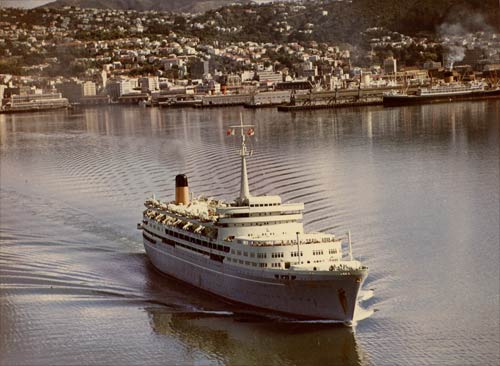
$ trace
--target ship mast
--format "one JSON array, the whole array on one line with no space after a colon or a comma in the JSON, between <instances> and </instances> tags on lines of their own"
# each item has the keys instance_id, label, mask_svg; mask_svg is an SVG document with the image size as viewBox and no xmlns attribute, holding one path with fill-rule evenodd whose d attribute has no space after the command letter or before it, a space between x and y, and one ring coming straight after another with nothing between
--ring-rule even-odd
<instances>
[{"instance_id":1,"label":"ship mast","mask_svg":"<svg viewBox=\"0 0 500 366\"><path fill-rule=\"evenodd\" d=\"M241 147L239 151L239 154L241 158L241 172L240 191L240 195L238 199L240 204L245 204L251 196L250 194L249 187L247 170L246 161L246 157L252 155L252 150L249 151L246 145L247 136L253 136L254 132L253 125L243 125L243 119L240 113L240 125L234 126L230 126L227 132L228 135L234 135L235 129L239 129L241 140Z\"/></svg>"}]
</instances>

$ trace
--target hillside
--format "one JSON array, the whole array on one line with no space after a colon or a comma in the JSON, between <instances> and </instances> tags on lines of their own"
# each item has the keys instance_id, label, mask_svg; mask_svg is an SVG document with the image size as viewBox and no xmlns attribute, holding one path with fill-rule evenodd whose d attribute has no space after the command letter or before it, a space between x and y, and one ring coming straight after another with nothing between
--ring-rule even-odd
<instances>
[{"instance_id":1,"label":"hillside","mask_svg":"<svg viewBox=\"0 0 500 366\"><path fill-rule=\"evenodd\" d=\"M498 0L356 0L349 1L310 0L298 3L303 9L286 20L301 28L301 24L311 23L315 25L312 38L319 41L326 41L334 39L348 41L358 38L359 32L370 27L382 27L407 34L416 34L420 32L434 33L442 23L462 23L482 31L485 24L500 32L500 5ZM250 0L57 0L43 6L48 7L77 6L84 8L116 9L145 11L150 10L201 13L236 3L247 3L246 7L257 9L258 18L240 8L221 13L230 15L222 21L229 26L247 25L242 35L253 38L253 29L270 34L269 29L258 29L272 23L279 14L280 4L269 3L260 5L248 4ZM320 15L320 9L328 12L327 16Z\"/></svg>"},{"instance_id":2,"label":"hillside","mask_svg":"<svg viewBox=\"0 0 500 366\"><path fill-rule=\"evenodd\" d=\"M237 2L243 2L240 0L57 0L43 6L46 7L52 7L54 8L68 6L77 6L83 8L117 9L124 10L133 10L142 11L153 10L164 11L187 12L204 12L208 10L220 7Z\"/></svg>"}]
</instances>

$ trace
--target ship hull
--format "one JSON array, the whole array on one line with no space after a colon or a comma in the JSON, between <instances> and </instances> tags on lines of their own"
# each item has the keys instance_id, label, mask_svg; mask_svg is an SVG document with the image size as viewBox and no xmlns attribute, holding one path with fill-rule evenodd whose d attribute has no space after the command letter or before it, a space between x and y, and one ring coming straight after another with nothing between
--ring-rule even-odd
<instances>
[{"instance_id":1,"label":"ship hull","mask_svg":"<svg viewBox=\"0 0 500 366\"><path fill-rule=\"evenodd\" d=\"M155 243L144 239L144 245L147 255L153 264L159 271L206 291L231 301L248 305L258 308L291 315L298 318L319 319L327 319L347 323L352 322L357 299L358 292L366 276L366 270L359 269L348 274L338 274L328 271L301 271L258 269L249 269L214 261L208 257L173 246L163 244L159 241Z\"/></svg>"},{"instance_id":2,"label":"ship hull","mask_svg":"<svg viewBox=\"0 0 500 366\"><path fill-rule=\"evenodd\" d=\"M496 98L500 98L500 89L493 90L490 90L471 92L460 94L461 93L453 94L427 95L384 95L383 100L383 106L398 106L422 104L435 103L441 103L457 101L475 100Z\"/></svg>"},{"instance_id":3,"label":"ship hull","mask_svg":"<svg viewBox=\"0 0 500 366\"><path fill-rule=\"evenodd\" d=\"M64 105L62 106L53 106L35 107L31 107L16 109L2 109L0 110L0 114L6 114L25 113L29 113L40 112L51 111L55 110L68 109L69 107L68 105Z\"/></svg>"}]
</instances>

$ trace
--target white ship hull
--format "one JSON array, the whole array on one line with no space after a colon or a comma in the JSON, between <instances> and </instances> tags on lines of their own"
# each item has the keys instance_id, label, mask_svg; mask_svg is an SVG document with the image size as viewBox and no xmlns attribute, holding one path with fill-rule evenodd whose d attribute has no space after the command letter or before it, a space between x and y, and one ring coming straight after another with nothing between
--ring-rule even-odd
<instances>
[{"instance_id":1,"label":"white ship hull","mask_svg":"<svg viewBox=\"0 0 500 366\"><path fill-rule=\"evenodd\" d=\"M366 276L366 270L361 269L344 274L328 271L295 271L245 268L215 261L206 256L186 250L180 247L164 244L158 239L155 244L145 239L144 244L147 255L155 267L162 272L209 292L229 300L277 312L289 314L299 318L326 319L337 320L341 322L350 323L353 319L358 292Z\"/></svg>"}]
</instances>

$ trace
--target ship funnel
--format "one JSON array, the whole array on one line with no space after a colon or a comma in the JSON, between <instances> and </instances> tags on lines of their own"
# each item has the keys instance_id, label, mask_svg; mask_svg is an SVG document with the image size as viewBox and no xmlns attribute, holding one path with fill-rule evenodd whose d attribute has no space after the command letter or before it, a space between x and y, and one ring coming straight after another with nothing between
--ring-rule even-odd
<instances>
[{"instance_id":1,"label":"ship funnel","mask_svg":"<svg viewBox=\"0 0 500 366\"><path fill-rule=\"evenodd\" d=\"M175 203L177 204L188 205L189 203L189 195L188 180L186 175L184 174L180 174L176 176L175 180L176 184L175 197Z\"/></svg>"}]
</instances>

